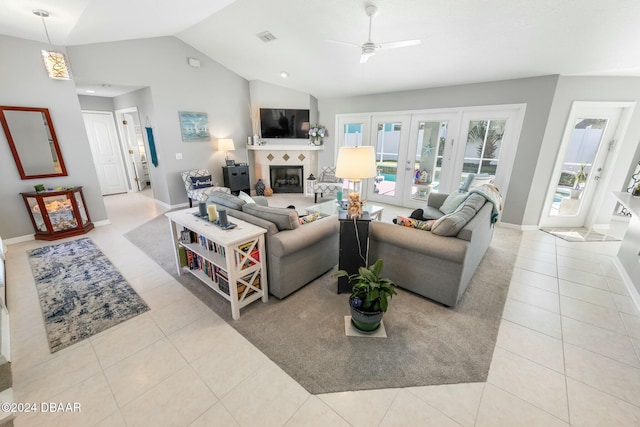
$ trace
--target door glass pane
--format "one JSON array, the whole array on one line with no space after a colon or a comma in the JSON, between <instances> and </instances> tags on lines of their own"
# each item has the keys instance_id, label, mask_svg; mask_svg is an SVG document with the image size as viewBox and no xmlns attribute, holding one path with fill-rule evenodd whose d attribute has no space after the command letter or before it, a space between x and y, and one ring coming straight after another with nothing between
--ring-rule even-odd
<instances>
[{"instance_id":1,"label":"door glass pane","mask_svg":"<svg viewBox=\"0 0 640 427\"><path fill-rule=\"evenodd\" d=\"M427 200L428 194L432 191L437 192L441 173L443 154L447 130L447 122L429 122L421 121L418 125L418 138L417 149L415 155L415 163L413 184L411 188L411 198L415 200Z\"/></svg>"},{"instance_id":2,"label":"door glass pane","mask_svg":"<svg viewBox=\"0 0 640 427\"><path fill-rule=\"evenodd\" d=\"M379 123L377 127L376 155L378 176L374 179L375 186L373 192L387 196L394 196L396 188L399 146L402 123Z\"/></svg>"},{"instance_id":3,"label":"door glass pane","mask_svg":"<svg viewBox=\"0 0 640 427\"><path fill-rule=\"evenodd\" d=\"M591 172L593 164L608 123L608 119L592 118L580 118L576 121L562 165L562 170L551 205L549 216L575 216L579 213L583 198L583 194L588 184L588 177Z\"/></svg>"},{"instance_id":4,"label":"door glass pane","mask_svg":"<svg viewBox=\"0 0 640 427\"><path fill-rule=\"evenodd\" d=\"M507 120L477 120L469 122L468 135L465 150L462 174L459 185L463 185L467 180L469 174L475 174L476 178L471 183L470 188L480 184L490 182L495 176L499 161L506 124Z\"/></svg>"},{"instance_id":5,"label":"door glass pane","mask_svg":"<svg viewBox=\"0 0 640 427\"><path fill-rule=\"evenodd\" d=\"M344 131L344 146L362 146L363 144L362 138L363 132L363 123L348 123L344 125L343 133Z\"/></svg>"}]
</instances>

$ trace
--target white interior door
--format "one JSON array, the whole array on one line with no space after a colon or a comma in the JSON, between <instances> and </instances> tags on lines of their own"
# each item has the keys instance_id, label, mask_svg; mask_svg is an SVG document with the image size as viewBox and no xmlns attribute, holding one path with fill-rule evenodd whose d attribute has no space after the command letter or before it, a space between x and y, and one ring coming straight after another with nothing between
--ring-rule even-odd
<instances>
[{"instance_id":1,"label":"white interior door","mask_svg":"<svg viewBox=\"0 0 640 427\"><path fill-rule=\"evenodd\" d=\"M600 178L609 176L605 169L612 166L613 160L610 155L613 149L623 108L612 106L600 106L596 103L575 103L566 125L551 181L548 189L541 223L541 227L564 227L575 228L584 227L591 228L590 222L599 208L598 200L602 200L602 192L606 190L608 184ZM584 179L580 179L581 171L584 175Z\"/></svg>"},{"instance_id":2,"label":"white interior door","mask_svg":"<svg viewBox=\"0 0 640 427\"><path fill-rule=\"evenodd\" d=\"M112 113L105 112L83 112L83 117L89 141L96 170L100 184L102 195L123 193L128 191L124 170L122 157L120 152L117 134Z\"/></svg>"},{"instance_id":3,"label":"white interior door","mask_svg":"<svg viewBox=\"0 0 640 427\"><path fill-rule=\"evenodd\" d=\"M146 186L146 179L142 161L142 156L137 141L134 118L131 113L124 113L122 116L122 122L123 134L125 137L124 141L126 145L129 156L129 161L131 162L134 173L134 181L138 191L142 191Z\"/></svg>"}]
</instances>

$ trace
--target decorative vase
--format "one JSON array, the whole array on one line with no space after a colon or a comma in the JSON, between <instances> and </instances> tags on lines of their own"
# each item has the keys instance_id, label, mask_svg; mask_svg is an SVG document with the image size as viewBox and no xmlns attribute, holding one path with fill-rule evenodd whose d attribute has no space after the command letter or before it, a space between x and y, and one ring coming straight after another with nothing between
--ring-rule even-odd
<instances>
[{"instance_id":1,"label":"decorative vase","mask_svg":"<svg viewBox=\"0 0 640 427\"><path fill-rule=\"evenodd\" d=\"M354 307L351 302L351 297L349 300L349 305L351 313L351 321L354 327L360 331L366 333L371 333L377 330L380 326L381 321L384 313L381 311L373 312L369 312L363 311Z\"/></svg>"},{"instance_id":2,"label":"decorative vase","mask_svg":"<svg viewBox=\"0 0 640 427\"><path fill-rule=\"evenodd\" d=\"M256 194L259 196L264 196L265 185L262 179L258 179L258 180L255 186Z\"/></svg>"}]
</instances>

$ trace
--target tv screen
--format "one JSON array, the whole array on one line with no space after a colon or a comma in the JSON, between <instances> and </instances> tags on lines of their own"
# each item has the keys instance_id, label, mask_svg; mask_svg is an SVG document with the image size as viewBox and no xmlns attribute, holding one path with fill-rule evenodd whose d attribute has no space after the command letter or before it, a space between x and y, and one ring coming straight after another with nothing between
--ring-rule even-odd
<instances>
[{"instance_id":1,"label":"tv screen","mask_svg":"<svg viewBox=\"0 0 640 427\"><path fill-rule=\"evenodd\" d=\"M309 124L309 110L297 109L278 109L264 108L260 110L261 138L308 138Z\"/></svg>"}]
</instances>

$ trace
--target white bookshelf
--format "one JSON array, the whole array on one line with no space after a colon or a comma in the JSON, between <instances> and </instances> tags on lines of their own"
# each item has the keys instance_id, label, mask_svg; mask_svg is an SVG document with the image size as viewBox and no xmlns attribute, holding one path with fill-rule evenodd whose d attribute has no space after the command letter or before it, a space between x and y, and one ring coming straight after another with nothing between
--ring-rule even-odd
<instances>
[{"instance_id":1,"label":"white bookshelf","mask_svg":"<svg viewBox=\"0 0 640 427\"><path fill-rule=\"evenodd\" d=\"M198 211L198 207L165 214L169 219L178 275L186 273L193 275L230 302L232 318L236 320L240 318L240 309L259 299L266 303L268 299L268 291L264 237L266 230L236 218L228 217L238 227L227 230L194 215ZM185 254L181 259L181 252Z\"/></svg>"}]
</instances>

